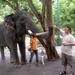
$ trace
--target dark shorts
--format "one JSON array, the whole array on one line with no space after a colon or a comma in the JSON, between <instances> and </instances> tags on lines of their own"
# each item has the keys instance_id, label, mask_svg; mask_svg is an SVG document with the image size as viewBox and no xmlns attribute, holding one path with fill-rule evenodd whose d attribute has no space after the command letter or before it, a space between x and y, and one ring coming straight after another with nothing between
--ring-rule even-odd
<instances>
[{"instance_id":1,"label":"dark shorts","mask_svg":"<svg viewBox=\"0 0 75 75\"><path fill-rule=\"evenodd\" d=\"M62 54L62 62L61 60L62 64L62 65L66 65L69 64L67 65L72 66L73 61L73 57L69 55L67 55L63 53Z\"/></svg>"}]
</instances>

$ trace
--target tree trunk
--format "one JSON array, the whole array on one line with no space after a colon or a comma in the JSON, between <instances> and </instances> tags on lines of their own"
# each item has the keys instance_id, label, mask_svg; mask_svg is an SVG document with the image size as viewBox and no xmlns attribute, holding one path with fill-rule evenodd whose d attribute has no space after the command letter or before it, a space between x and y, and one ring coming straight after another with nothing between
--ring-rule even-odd
<instances>
[{"instance_id":1,"label":"tree trunk","mask_svg":"<svg viewBox=\"0 0 75 75\"><path fill-rule=\"evenodd\" d=\"M54 43L54 39L51 39L54 37L54 33L50 38L46 39L47 45L46 50L48 58L48 60L54 59L58 59L59 58L59 54L58 56ZM44 11L47 11L46 14L47 12L46 16L47 16L46 20L47 22L47 26L52 25L53 25L54 22L53 21L52 6L52 0L46 0L46 10ZM53 33L53 30L50 32Z\"/></svg>"},{"instance_id":2,"label":"tree trunk","mask_svg":"<svg viewBox=\"0 0 75 75\"><path fill-rule=\"evenodd\" d=\"M48 60L50 60L59 59L59 55L58 55L54 45L53 44L52 40L50 38L46 40L47 42L46 52L47 54Z\"/></svg>"}]
</instances>

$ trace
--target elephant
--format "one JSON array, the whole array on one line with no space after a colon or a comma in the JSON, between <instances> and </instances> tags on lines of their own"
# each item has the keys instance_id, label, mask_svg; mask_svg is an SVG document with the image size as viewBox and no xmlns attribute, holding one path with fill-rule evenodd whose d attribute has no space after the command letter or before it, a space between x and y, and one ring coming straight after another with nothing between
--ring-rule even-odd
<instances>
[{"instance_id":1,"label":"elephant","mask_svg":"<svg viewBox=\"0 0 75 75\"><path fill-rule=\"evenodd\" d=\"M3 61L5 59L4 52L4 47L7 46L9 48L11 57L14 63L14 67L19 67L20 65L20 63L17 50L17 43L19 46L21 57L21 62L22 66L24 64L26 64L27 60L26 61L25 48L25 35L24 35L19 39L17 36L16 30L16 26L14 22L13 15L15 14L11 14L11 15L6 16L4 22L3 21L0 25L0 47Z\"/></svg>"}]
</instances>

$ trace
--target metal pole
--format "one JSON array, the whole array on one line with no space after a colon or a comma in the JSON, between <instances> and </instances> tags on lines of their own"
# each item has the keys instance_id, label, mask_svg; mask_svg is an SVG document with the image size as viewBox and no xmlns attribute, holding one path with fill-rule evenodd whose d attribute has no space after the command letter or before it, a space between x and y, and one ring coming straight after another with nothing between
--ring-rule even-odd
<instances>
[{"instance_id":1,"label":"metal pole","mask_svg":"<svg viewBox=\"0 0 75 75\"><path fill-rule=\"evenodd\" d=\"M60 5L59 0L57 0L57 24L59 28L60 26ZM57 42L57 46L60 46L61 44L60 33L58 32Z\"/></svg>"}]
</instances>

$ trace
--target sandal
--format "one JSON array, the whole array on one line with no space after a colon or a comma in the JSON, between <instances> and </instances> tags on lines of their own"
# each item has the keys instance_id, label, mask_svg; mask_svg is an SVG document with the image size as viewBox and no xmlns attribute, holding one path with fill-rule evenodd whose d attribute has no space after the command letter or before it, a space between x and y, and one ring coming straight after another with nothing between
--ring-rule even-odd
<instances>
[{"instance_id":1,"label":"sandal","mask_svg":"<svg viewBox=\"0 0 75 75\"><path fill-rule=\"evenodd\" d=\"M72 71L70 71L70 75L74 75L74 72Z\"/></svg>"},{"instance_id":2,"label":"sandal","mask_svg":"<svg viewBox=\"0 0 75 75\"><path fill-rule=\"evenodd\" d=\"M61 73L60 71L60 75L67 74L67 72L66 71L62 71Z\"/></svg>"}]
</instances>

